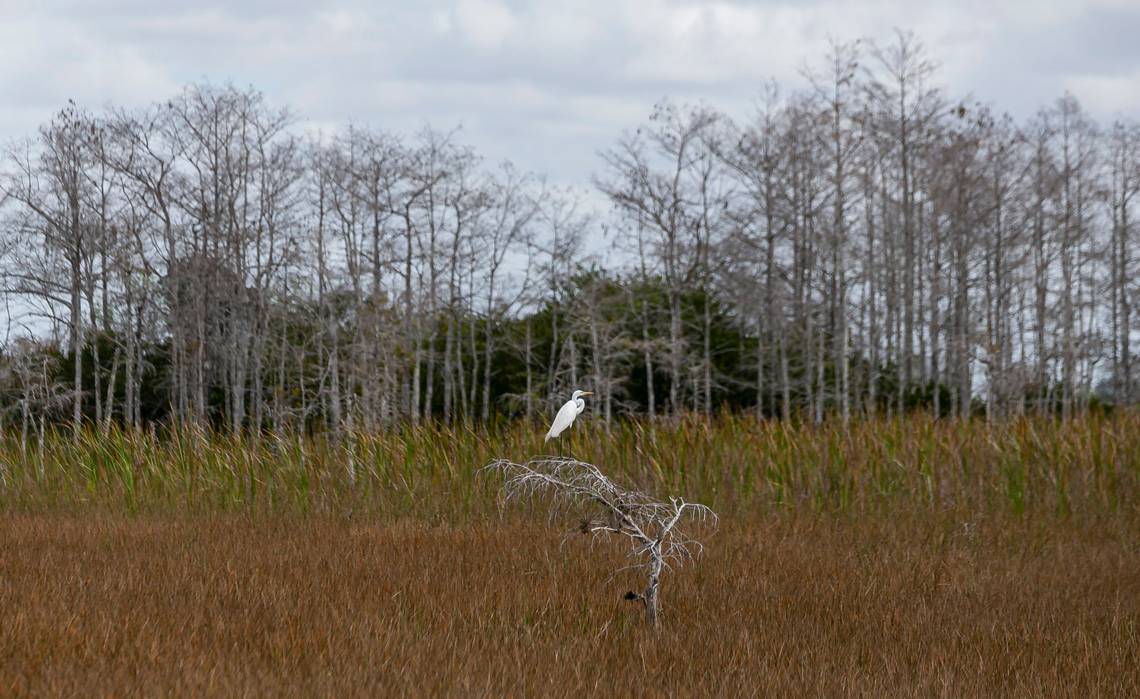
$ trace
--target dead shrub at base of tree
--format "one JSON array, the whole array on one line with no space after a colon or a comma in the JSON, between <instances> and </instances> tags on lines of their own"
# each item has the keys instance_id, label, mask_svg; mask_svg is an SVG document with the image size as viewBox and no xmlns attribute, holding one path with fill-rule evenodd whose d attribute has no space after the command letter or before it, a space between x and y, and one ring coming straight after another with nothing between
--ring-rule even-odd
<instances>
[{"instance_id":1,"label":"dead shrub at base of tree","mask_svg":"<svg viewBox=\"0 0 1140 699\"><path fill-rule=\"evenodd\" d=\"M444 525L409 519L381 523L344 518L245 516L124 516L106 513L3 514L0 526L0 696L175 694L203 696L344 695L614 695L1123 696L1140 696L1140 554L1135 517L965 517L948 513L900 512L855 516L796 513L726 517L700 564L668 577L664 623L657 634L645 634L641 609L621 599L636 581L608 577L623 555L582 535L552 542L544 517L513 513Z\"/></svg>"}]
</instances>

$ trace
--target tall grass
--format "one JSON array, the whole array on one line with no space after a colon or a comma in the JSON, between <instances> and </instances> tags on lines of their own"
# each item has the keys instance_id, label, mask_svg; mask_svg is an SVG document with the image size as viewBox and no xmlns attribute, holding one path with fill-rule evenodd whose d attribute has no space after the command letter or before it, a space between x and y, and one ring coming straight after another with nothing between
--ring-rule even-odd
<instances>
[{"instance_id":1,"label":"tall grass","mask_svg":"<svg viewBox=\"0 0 1140 699\"><path fill-rule=\"evenodd\" d=\"M5 514L0 530L0 696L363 696L496 696L1055 697L1140 696L1140 558L1135 517L1087 518L981 517L965 528L953 513L892 513L853 517L800 514L727 518L700 562L669 575L662 625L648 633L640 606L622 598L640 582L636 572L612 573L627 563L622 546L600 546L588 536L552 537L546 524L513 516L443 527L412 520L379 523L330 517L158 516L87 513Z\"/></svg>"},{"instance_id":2,"label":"tall grass","mask_svg":"<svg viewBox=\"0 0 1140 699\"><path fill-rule=\"evenodd\" d=\"M1140 415L1129 414L1061 422L1037 417L997 423L909 417L817 425L759 421L742 415L665 422L629 421L606 427L588 419L573 429L563 447L566 453L597 464L613 477L662 495L679 494L728 514L774 510L859 511L884 508L1054 513L1134 511L1140 494ZM42 443L22 444L17 434L0 435L0 509L54 509L87 505L132 511L251 511L391 514L453 519L494 510L497 484L478 477L478 468L495 456L518 460L544 452L541 425L516 422L489 426L406 425L375 433L358 432L340 437L231 435L190 428L161 431L60 432L47 434Z\"/></svg>"}]
</instances>

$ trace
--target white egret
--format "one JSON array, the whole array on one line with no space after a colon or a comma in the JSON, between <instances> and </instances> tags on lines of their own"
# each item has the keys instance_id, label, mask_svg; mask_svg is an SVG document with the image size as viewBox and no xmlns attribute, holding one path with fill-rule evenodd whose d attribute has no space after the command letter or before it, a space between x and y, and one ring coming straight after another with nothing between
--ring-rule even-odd
<instances>
[{"instance_id":1,"label":"white egret","mask_svg":"<svg viewBox=\"0 0 1140 699\"><path fill-rule=\"evenodd\" d=\"M593 395L590 391L574 390L570 400L565 403L559 410L551 426L544 439L544 443L553 438L557 438L560 434L570 427L578 415L584 411L585 403L582 397Z\"/></svg>"}]
</instances>

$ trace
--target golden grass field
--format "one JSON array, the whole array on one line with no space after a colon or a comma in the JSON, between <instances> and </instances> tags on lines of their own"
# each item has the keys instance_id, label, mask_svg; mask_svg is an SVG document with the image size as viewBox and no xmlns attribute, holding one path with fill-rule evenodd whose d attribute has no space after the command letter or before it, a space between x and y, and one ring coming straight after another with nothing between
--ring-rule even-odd
<instances>
[{"instance_id":1,"label":"golden grass field","mask_svg":"<svg viewBox=\"0 0 1140 699\"><path fill-rule=\"evenodd\" d=\"M837 427L775 427L734 419L711 425L625 426L589 456L627 482L716 504L723 517L701 560L667 574L662 588L663 620L656 632L645 625L641 607L621 595L644 584L635 572L612 573L626 563L622 546L576 533L571 515L550 519L541 506L501 503L495 489L460 460L521 451L528 438L519 426L488 434L470 430L447 460L440 432L376 436L347 445L305 441L248 443L217 436L85 435L78 446L66 435L51 436L41 451L0 440L0 696L1093 696L1140 696L1140 508L1136 508L1140 420L1129 417L1062 425L1030 421L1000 426L919 420ZM684 475L667 458L687 460Z\"/></svg>"}]
</instances>

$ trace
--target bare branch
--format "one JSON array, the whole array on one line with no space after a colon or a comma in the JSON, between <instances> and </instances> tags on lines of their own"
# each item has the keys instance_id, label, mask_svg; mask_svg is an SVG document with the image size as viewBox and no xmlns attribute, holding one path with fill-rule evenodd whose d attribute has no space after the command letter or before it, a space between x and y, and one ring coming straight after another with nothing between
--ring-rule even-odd
<instances>
[{"instance_id":1,"label":"bare branch","mask_svg":"<svg viewBox=\"0 0 1140 699\"><path fill-rule=\"evenodd\" d=\"M626 537L630 546L627 556L636 562L626 567L646 571L649 578L644 594L627 597L645 602L648 622L655 625L658 613L657 594L662 570L696 559L703 551L703 544L690 533L688 524L711 533L718 525L718 516L705 505L689 502L675 496L664 502L642 492L623 488L606 477L597 466L576 459L543 456L521 464L499 458L483 468L482 472L494 472L502 475L506 500L549 499L559 509L593 510L595 519L582 520L579 530L594 536L615 535Z\"/></svg>"}]
</instances>

